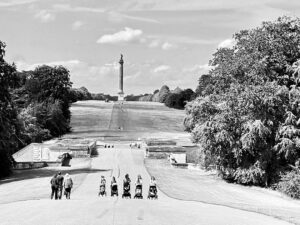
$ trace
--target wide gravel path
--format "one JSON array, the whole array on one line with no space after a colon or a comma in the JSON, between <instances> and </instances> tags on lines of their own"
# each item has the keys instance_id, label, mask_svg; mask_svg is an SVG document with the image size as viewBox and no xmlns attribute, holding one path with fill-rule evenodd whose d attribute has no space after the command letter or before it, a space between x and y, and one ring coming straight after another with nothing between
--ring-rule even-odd
<instances>
[{"instance_id":1,"label":"wide gravel path","mask_svg":"<svg viewBox=\"0 0 300 225\"><path fill-rule=\"evenodd\" d=\"M124 225L146 224L175 225L180 225L184 224L193 225L242 225L251 225L256 224L263 225L290 224L288 223L268 216L222 206L217 206L196 202L175 200L166 196L159 191L159 200L149 200L146 198L147 194L147 188L149 184L149 176L145 168L144 163L143 150L130 149L127 144L115 144L115 149L100 149L98 158L92 158L92 173L88 173L83 181L77 187L71 195L71 200L64 200L57 201L44 198L37 200L18 201L7 203L2 203L0 198L0 218L1 224L48 224L63 225L72 224L89 225L96 224L113 225L117 224ZM121 185L123 177L126 173L130 174L133 182L138 174L142 174L144 185L143 194L144 200L130 199L122 199L121 196L112 198L108 189L108 197L97 197L100 176L105 175L109 184L112 176L115 176L119 184L119 192L121 192ZM9 188L9 184L2 184L0 189L4 192L6 187ZM24 192L32 195L27 189L31 187L24 187ZM15 185L22 185L21 181ZM17 195L21 193L13 193Z\"/></svg>"}]
</instances>

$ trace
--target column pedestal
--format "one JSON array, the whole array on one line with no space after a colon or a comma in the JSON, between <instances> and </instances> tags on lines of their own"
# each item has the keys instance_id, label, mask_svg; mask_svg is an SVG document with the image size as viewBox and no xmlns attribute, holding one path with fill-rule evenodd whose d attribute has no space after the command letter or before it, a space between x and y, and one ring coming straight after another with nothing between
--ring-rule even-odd
<instances>
[{"instance_id":1,"label":"column pedestal","mask_svg":"<svg viewBox=\"0 0 300 225\"><path fill-rule=\"evenodd\" d=\"M124 93L118 93L118 101L124 101L124 95L125 97Z\"/></svg>"}]
</instances>

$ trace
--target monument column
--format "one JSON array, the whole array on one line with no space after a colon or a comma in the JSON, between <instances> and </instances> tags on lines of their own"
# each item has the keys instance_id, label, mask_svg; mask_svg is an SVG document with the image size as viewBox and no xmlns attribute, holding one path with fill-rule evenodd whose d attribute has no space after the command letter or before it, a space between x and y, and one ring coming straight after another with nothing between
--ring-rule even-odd
<instances>
[{"instance_id":1,"label":"monument column","mask_svg":"<svg viewBox=\"0 0 300 225\"><path fill-rule=\"evenodd\" d=\"M123 66L124 62L123 60L123 56L121 53L121 57L119 62L120 66L119 73L119 96L118 100L121 101L125 100L124 99L123 83Z\"/></svg>"}]
</instances>

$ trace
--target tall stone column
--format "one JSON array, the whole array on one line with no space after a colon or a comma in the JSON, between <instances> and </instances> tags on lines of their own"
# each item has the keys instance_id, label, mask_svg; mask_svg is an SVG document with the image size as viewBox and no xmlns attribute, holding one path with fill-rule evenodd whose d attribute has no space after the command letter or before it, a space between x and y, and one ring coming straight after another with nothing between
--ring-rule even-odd
<instances>
[{"instance_id":1,"label":"tall stone column","mask_svg":"<svg viewBox=\"0 0 300 225\"><path fill-rule=\"evenodd\" d=\"M120 66L119 77L119 86L120 94L123 93L123 66L124 62L123 60L123 56L121 53L121 58L119 62Z\"/></svg>"},{"instance_id":2,"label":"tall stone column","mask_svg":"<svg viewBox=\"0 0 300 225\"><path fill-rule=\"evenodd\" d=\"M124 99L123 83L123 66L124 62L123 60L123 56L121 53L121 57L119 62L120 66L119 71L119 96L118 100L121 101L125 100Z\"/></svg>"}]
</instances>

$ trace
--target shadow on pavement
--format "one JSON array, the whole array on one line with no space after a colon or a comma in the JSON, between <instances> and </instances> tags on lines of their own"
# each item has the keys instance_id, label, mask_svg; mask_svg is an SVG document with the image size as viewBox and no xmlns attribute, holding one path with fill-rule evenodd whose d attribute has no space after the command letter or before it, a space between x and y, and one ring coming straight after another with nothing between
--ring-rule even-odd
<instances>
[{"instance_id":1,"label":"shadow on pavement","mask_svg":"<svg viewBox=\"0 0 300 225\"><path fill-rule=\"evenodd\" d=\"M62 175L64 175L67 173L71 174L70 175L95 173L102 172L110 171L110 169L94 169L86 168L70 169L72 168L68 169L63 168L63 170L62 171L61 167L54 168L50 168L44 167L46 168L39 169L35 169L15 171L14 172L11 176L5 179L1 180L0 181L0 185L12 182L30 179L47 177L52 176L60 171L61 171Z\"/></svg>"}]
</instances>

